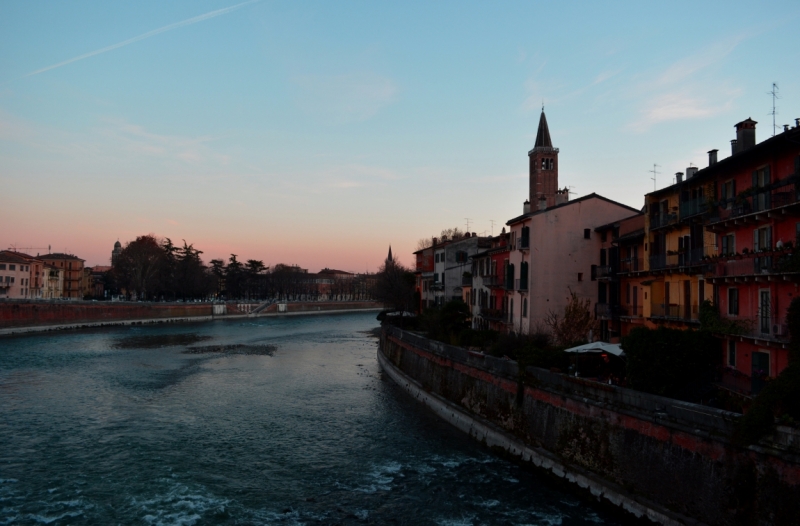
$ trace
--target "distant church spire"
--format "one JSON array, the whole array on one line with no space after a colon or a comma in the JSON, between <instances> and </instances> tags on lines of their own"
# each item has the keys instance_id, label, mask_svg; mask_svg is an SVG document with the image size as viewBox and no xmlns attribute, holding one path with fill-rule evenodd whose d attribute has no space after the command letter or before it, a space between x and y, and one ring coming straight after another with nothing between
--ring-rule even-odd
<instances>
[{"instance_id":1,"label":"distant church spire","mask_svg":"<svg viewBox=\"0 0 800 526\"><path fill-rule=\"evenodd\" d=\"M392 262L394 261L393 258L391 246L390 244L387 258L386 262Z\"/></svg>"}]
</instances>

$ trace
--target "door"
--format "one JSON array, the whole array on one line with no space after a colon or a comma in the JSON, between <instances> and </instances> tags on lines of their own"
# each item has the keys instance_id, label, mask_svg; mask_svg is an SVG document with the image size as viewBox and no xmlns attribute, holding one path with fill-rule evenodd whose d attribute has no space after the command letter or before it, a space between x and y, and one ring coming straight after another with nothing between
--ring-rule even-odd
<instances>
[{"instance_id":1,"label":"door","mask_svg":"<svg viewBox=\"0 0 800 526\"><path fill-rule=\"evenodd\" d=\"M684 299L683 318L687 320L691 319L691 312L692 308L691 301L691 281L685 279L684 284Z\"/></svg>"},{"instance_id":2,"label":"door","mask_svg":"<svg viewBox=\"0 0 800 526\"><path fill-rule=\"evenodd\" d=\"M752 361L751 378L752 382L751 389L753 395L758 394L763 388L765 384L765 378L769 377L769 354L765 352L752 352Z\"/></svg>"},{"instance_id":3,"label":"door","mask_svg":"<svg viewBox=\"0 0 800 526\"><path fill-rule=\"evenodd\" d=\"M771 311L770 292L769 290L759 290L759 326L761 334L770 334L771 328L771 320L770 315Z\"/></svg>"}]
</instances>

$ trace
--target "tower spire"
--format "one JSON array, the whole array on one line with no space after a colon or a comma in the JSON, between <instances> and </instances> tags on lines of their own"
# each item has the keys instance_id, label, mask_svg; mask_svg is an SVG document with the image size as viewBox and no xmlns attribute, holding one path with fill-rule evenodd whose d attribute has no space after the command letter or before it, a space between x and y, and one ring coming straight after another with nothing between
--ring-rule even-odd
<instances>
[{"instance_id":1,"label":"tower spire","mask_svg":"<svg viewBox=\"0 0 800 526\"><path fill-rule=\"evenodd\" d=\"M539 122L534 148L553 148L552 141L550 135L549 129L544 111L544 106L543 104Z\"/></svg>"}]
</instances>

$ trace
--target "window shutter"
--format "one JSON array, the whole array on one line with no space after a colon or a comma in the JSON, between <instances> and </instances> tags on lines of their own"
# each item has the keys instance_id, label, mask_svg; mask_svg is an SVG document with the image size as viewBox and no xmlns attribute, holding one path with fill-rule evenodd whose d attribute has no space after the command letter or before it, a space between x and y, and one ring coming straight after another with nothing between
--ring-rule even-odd
<instances>
[{"instance_id":1,"label":"window shutter","mask_svg":"<svg viewBox=\"0 0 800 526\"><path fill-rule=\"evenodd\" d=\"M765 180L765 185L770 183L771 182L770 175L770 167L769 165L764 168Z\"/></svg>"},{"instance_id":2,"label":"window shutter","mask_svg":"<svg viewBox=\"0 0 800 526\"><path fill-rule=\"evenodd\" d=\"M799 175L800 177L800 155L795 158L795 164L794 162L795 168L795 175Z\"/></svg>"},{"instance_id":3,"label":"window shutter","mask_svg":"<svg viewBox=\"0 0 800 526\"><path fill-rule=\"evenodd\" d=\"M757 171L753 171L752 178L752 187L755 188L757 187L758 183L758 173Z\"/></svg>"},{"instance_id":4,"label":"window shutter","mask_svg":"<svg viewBox=\"0 0 800 526\"><path fill-rule=\"evenodd\" d=\"M753 248L754 252L759 250L759 236L758 229L754 229L753 232Z\"/></svg>"},{"instance_id":5,"label":"window shutter","mask_svg":"<svg viewBox=\"0 0 800 526\"><path fill-rule=\"evenodd\" d=\"M771 226L766 228L766 236L765 249L770 249L772 246L772 235L771 237L772 232L772 228Z\"/></svg>"}]
</instances>

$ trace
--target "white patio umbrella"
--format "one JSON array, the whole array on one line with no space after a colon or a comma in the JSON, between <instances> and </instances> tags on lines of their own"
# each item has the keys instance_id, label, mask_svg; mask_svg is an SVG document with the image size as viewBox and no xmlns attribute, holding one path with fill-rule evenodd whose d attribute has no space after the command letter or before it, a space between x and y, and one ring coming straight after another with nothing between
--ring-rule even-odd
<instances>
[{"instance_id":1,"label":"white patio umbrella","mask_svg":"<svg viewBox=\"0 0 800 526\"><path fill-rule=\"evenodd\" d=\"M589 353L601 353L605 352L619 357L624 356L624 352L621 348L619 344L612 344L600 341L593 342L567 349L564 352L580 354Z\"/></svg>"}]
</instances>

